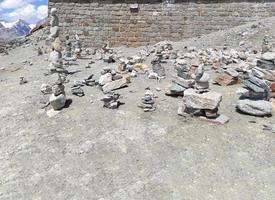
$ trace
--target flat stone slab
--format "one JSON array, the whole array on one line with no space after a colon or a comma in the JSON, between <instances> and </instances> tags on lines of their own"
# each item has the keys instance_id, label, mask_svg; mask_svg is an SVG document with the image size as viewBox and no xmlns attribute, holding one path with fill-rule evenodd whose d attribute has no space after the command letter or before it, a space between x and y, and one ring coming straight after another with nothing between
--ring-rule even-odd
<instances>
[{"instance_id":1,"label":"flat stone slab","mask_svg":"<svg viewBox=\"0 0 275 200\"><path fill-rule=\"evenodd\" d=\"M199 117L201 120L209 122L215 124L219 125L223 125L229 122L230 118L225 115L219 115L218 117L214 119L208 118L204 116Z\"/></svg>"},{"instance_id":2,"label":"flat stone slab","mask_svg":"<svg viewBox=\"0 0 275 200\"><path fill-rule=\"evenodd\" d=\"M238 78L232 76L226 73L223 73L219 75L214 79L214 82L222 86L227 86L232 85L238 83Z\"/></svg>"},{"instance_id":3,"label":"flat stone slab","mask_svg":"<svg viewBox=\"0 0 275 200\"><path fill-rule=\"evenodd\" d=\"M260 100L256 101L247 99L243 100L239 100L237 104L237 109L244 113L255 116L267 116L272 114L272 106L270 102L268 101Z\"/></svg>"},{"instance_id":4,"label":"flat stone slab","mask_svg":"<svg viewBox=\"0 0 275 200\"><path fill-rule=\"evenodd\" d=\"M106 83L102 88L103 92L106 93L111 92L109 91L115 90L121 88L125 86L127 86L128 81L127 80L127 79L123 77L124 78L122 78L118 80Z\"/></svg>"},{"instance_id":5,"label":"flat stone slab","mask_svg":"<svg viewBox=\"0 0 275 200\"><path fill-rule=\"evenodd\" d=\"M216 92L207 92L202 94L196 93L194 89L188 89L184 91L184 97L185 103L188 108L197 109L204 109L213 110L217 108L222 100L222 95Z\"/></svg>"},{"instance_id":6,"label":"flat stone slab","mask_svg":"<svg viewBox=\"0 0 275 200\"><path fill-rule=\"evenodd\" d=\"M262 55L262 59L266 60L271 61L275 60L275 52L267 52L263 54Z\"/></svg>"},{"instance_id":7,"label":"flat stone slab","mask_svg":"<svg viewBox=\"0 0 275 200\"><path fill-rule=\"evenodd\" d=\"M173 81L179 85L183 86L181 87L189 88L193 87L195 85L195 81L192 79L184 79L178 76L174 76Z\"/></svg>"}]
</instances>

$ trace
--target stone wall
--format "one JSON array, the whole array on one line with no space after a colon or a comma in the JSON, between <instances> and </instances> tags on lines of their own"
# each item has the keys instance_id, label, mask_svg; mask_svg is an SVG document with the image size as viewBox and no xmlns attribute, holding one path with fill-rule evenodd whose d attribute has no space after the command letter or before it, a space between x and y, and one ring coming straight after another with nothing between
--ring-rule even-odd
<instances>
[{"instance_id":1,"label":"stone wall","mask_svg":"<svg viewBox=\"0 0 275 200\"><path fill-rule=\"evenodd\" d=\"M49 8L54 7L58 9L61 25L61 31L63 35L67 34L71 35L78 34L82 40L85 40L87 45L96 47L104 42L108 41L111 46L118 46L122 45L133 46L137 46L151 44L164 40L170 40L175 41L190 37L197 36L219 30L228 28L272 16L274 15L275 5L275 1L240 0L238 1L230 0L139 0L49 0ZM138 2L138 9L135 8L135 2Z\"/></svg>"}]
</instances>

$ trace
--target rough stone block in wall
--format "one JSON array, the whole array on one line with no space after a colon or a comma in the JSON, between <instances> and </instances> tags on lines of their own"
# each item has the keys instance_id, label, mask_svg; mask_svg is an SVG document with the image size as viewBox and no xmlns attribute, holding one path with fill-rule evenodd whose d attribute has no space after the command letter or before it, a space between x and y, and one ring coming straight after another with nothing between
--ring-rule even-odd
<instances>
[{"instance_id":1,"label":"rough stone block in wall","mask_svg":"<svg viewBox=\"0 0 275 200\"><path fill-rule=\"evenodd\" d=\"M108 42L112 46L128 45L136 47L136 46L152 44L164 40L168 40L177 41L186 38L200 35L223 29L227 29L236 26L250 22L273 16L275 11L275 1L267 0L176 0L49 0L49 9L56 7L60 18L61 28L61 33L72 35L79 34L80 38L84 41L86 46L95 47L99 47L104 42ZM138 3L138 10L136 7L135 3Z\"/></svg>"}]
</instances>

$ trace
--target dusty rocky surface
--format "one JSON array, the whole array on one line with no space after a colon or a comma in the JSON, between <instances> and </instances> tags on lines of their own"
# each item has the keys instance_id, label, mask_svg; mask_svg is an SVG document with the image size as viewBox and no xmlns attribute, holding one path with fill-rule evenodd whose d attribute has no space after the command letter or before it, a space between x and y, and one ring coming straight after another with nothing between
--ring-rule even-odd
<instances>
[{"instance_id":1,"label":"dusty rocky surface","mask_svg":"<svg viewBox=\"0 0 275 200\"><path fill-rule=\"evenodd\" d=\"M73 101L58 114L50 117L46 114L49 108L41 109L40 99L41 97L40 86L49 80L50 76L44 76L49 64L45 59L49 55L39 56L33 45L13 49L8 56L0 56L0 125L0 199L6 200L11 199L75 199L113 200L124 199L157 200L225 199L261 199L270 200L275 198L275 186L274 133L263 131L263 125L274 123L274 117L254 117L236 112L235 107L238 98L235 93L240 84L224 87L210 84L211 90L222 93L223 99L219 112L230 117L230 122L219 126L190 117L185 118L177 115L178 104L182 99L165 96L164 89L174 73L174 67L169 61L165 66L167 78L160 81L148 79L147 75L139 74L137 78L132 78L129 86L118 91L122 97L121 101L125 103L116 110L104 109L100 100L104 95L98 87L84 87L85 97L72 96L70 90L73 80L80 80L92 74L98 78L103 67L109 66L115 68L118 63L108 64L98 60L87 69L86 64L92 59L81 59L78 64L68 67L72 71L81 71L68 76L70 82L65 85L67 97ZM178 47L186 45L215 47L227 44L237 47L242 39L249 45L260 45L263 36L267 33L271 34L274 29L271 21L261 22L266 26L257 29L255 34L246 38L237 38L238 32L251 32L250 25L173 44ZM146 113L137 106L147 86L158 96L156 103L157 111ZM134 55L139 49L129 49L121 48L123 54ZM19 76L25 77L28 83L19 86ZM31 61L34 65L22 64L25 60ZM209 72L212 78L216 74ZM161 91L155 90L161 87Z\"/></svg>"}]
</instances>

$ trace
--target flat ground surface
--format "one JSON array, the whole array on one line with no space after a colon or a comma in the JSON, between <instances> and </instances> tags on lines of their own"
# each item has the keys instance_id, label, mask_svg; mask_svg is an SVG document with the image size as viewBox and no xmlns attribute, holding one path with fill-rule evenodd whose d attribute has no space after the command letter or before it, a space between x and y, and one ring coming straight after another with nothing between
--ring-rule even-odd
<instances>
[{"instance_id":1,"label":"flat ground surface","mask_svg":"<svg viewBox=\"0 0 275 200\"><path fill-rule=\"evenodd\" d=\"M104 95L97 87L84 87L85 96L81 98L71 95L70 90L73 80L80 80L92 74L98 77L101 69L107 65L98 60L90 69L86 69L85 64L90 60L81 60L78 65L69 67L70 70L82 70L68 77L70 81L66 86L67 98L73 99L71 105L52 117L47 116L47 109L42 109L39 102L41 97L40 88L41 84L47 82L50 78L43 75L47 71L48 63L43 56L38 57L33 45L25 48L21 47L14 50L7 56L0 57L0 68L4 66L0 73L0 199L6 200L13 199L32 199L109 200L150 200L239 199L246 200L250 199L275 200L275 177L274 134L261 130L264 124L274 123L275 117L265 118L258 118L240 114L235 111L235 106L237 99L235 92L241 85L222 87L211 85L211 89L224 94L219 113L229 116L231 121L226 125L218 126L207 123L195 118L184 118L177 115L177 108L181 99L164 96L164 87L169 83L174 72L173 65L169 62L165 66L168 74L167 78L159 83L154 80L150 80L144 75L138 75L129 86L117 91L124 97L120 100L125 103L117 110L104 109L99 99ZM145 113L137 106L148 85L158 97L156 101L157 111L150 113ZM23 85L19 85L19 76L24 76L29 82ZM32 66L21 64L25 59L34 62ZM156 88L162 88L160 92L156 92Z\"/></svg>"}]
</instances>

